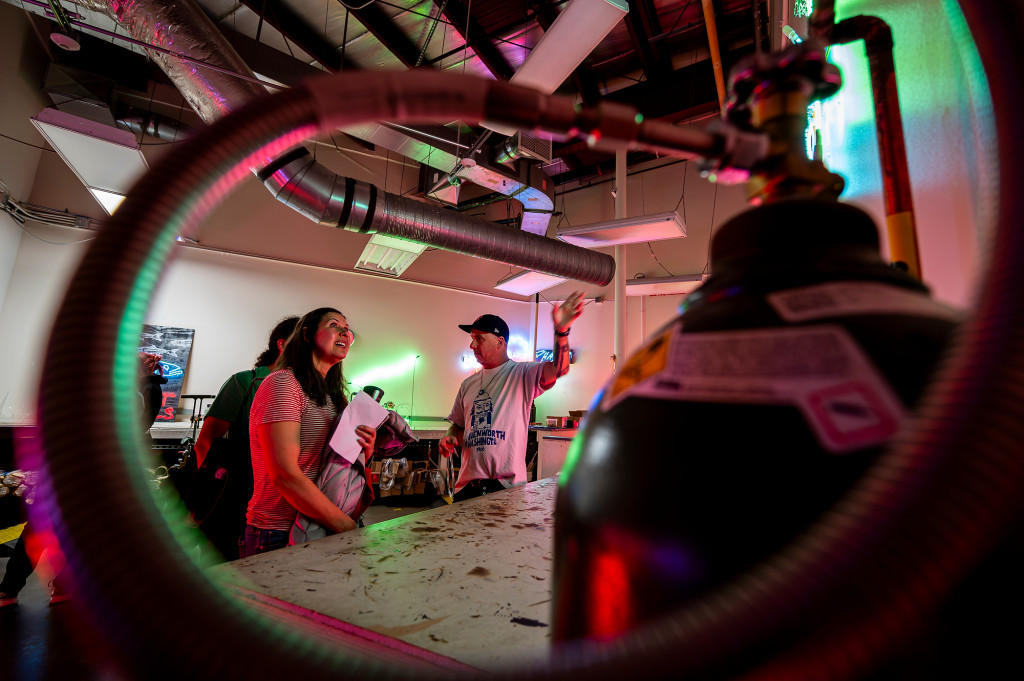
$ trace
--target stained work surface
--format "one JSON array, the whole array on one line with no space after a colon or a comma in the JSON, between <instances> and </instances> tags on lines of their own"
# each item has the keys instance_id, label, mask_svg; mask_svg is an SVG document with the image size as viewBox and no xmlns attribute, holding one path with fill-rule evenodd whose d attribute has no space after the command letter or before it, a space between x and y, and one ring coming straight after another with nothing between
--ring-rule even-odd
<instances>
[{"instance_id":1,"label":"stained work surface","mask_svg":"<svg viewBox=\"0 0 1024 681\"><path fill-rule=\"evenodd\" d=\"M480 498L414 514L339 535L223 565L210 571L214 578L227 581L459 661L479 669L494 670L547 660L550 645L551 567L556 480L546 479Z\"/></svg>"}]
</instances>

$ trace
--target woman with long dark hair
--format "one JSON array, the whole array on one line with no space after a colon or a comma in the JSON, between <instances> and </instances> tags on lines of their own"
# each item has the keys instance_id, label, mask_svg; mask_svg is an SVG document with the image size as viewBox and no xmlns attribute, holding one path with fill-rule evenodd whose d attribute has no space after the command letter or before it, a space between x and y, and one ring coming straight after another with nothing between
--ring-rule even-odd
<instances>
[{"instance_id":1,"label":"woman with long dark hair","mask_svg":"<svg viewBox=\"0 0 1024 681\"><path fill-rule=\"evenodd\" d=\"M345 316L335 308L318 308L304 315L289 338L272 372L258 389L250 415L250 439L254 480L254 491L247 510L243 555L248 556L287 546L290 529L299 512L333 532L341 532L356 528L357 521L323 494L315 483L332 424L348 404L342 365L352 345L354 335ZM372 456L376 434L375 429L362 425L356 427L356 438L362 449L362 461ZM354 465L351 472L353 478L364 478L364 472Z\"/></svg>"}]
</instances>

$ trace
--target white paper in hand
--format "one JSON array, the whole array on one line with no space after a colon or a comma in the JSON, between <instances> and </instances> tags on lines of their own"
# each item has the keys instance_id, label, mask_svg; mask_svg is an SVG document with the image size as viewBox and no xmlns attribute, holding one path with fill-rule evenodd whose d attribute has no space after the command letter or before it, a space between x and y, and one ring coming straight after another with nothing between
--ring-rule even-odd
<instances>
[{"instance_id":1,"label":"white paper in hand","mask_svg":"<svg viewBox=\"0 0 1024 681\"><path fill-rule=\"evenodd\" d=\"M366 425L375 428L379 427L387 417L389 411L365 393L360 391L353 396L348 405L344 410L332 435L329 444L332 449L350 463L354 463L359 457L361 453L361 448L356 438L355 428L360 425Z\"/></svg>"}]
</instances>

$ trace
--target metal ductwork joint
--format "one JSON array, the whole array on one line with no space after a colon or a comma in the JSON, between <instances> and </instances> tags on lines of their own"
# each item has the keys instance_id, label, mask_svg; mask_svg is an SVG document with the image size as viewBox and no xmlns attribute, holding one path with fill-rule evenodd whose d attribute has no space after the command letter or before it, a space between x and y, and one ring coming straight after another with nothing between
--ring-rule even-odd
<instances>
[{"instance_id":1,"label":"metal ductwork joint","mask_svg":"<svg viewBox=\"0 0 1024 681\"><path fill-rule=\"evenodd\" d=\"M477 218L462 215L434 205L379 191L375 186L331 173L301 150L296 150L281 157L258 173L259 178L278 200L318 223L360 233L381 233L416 242L430 244L442 249L513 264L529 263L529 269L605 286L614 276L614 260L608 255L524 231L519 231Z\"/></svg>"},{"instance_id":2,"label":"metal ductwork joint","mask_svg":"<svg viewBox=\"0 0 1024 681\"><path fill-rule=\"evenodd\" d=\"M304 148L298 148L253 170L276 198L317 223L367 233L378 232L423 243L446 250L500 261L521 267L601 285L611 282L614 270L612 257L526 232L508 229L482 219L466 217L377 191L376 187L335 174L316 162ZM265 94L265 88L259 84L246 64L198 6L189 0L82 0L78 6L103 14L117 23L133 39L171 49L183 57L146 50L207 124ZM251 81L232 74L252 76Z\"/></svg>"},{"instance_id":3,"label":"metal ductwork joint","mask_svg":"<svg viewBox=\"0 0 1024 681\"><path fill-rule=\"evenodd\" d=\"M192 133L193 129L189 126L171 118L152 112L133 109L127 106L124 110L119 110L115 121L117 126L130 131L138 135L147 135L169 142L180 141Z\"/></svg>"},{"instance_id":4,"label":"metal ductwork joint","mask_svg":"<svg viewBox=\"0 0 1024 681\"><path fill-rule=\"evenodd\" d=\"M494 161L490 162L487 155L476 154L483 149L475 145L472 150L463 145L461 149L443 140L427 143L421 138L386 125L371 123L343 128L347 134L398 153L439 171L445 185L442 191L433 190L426 192L431 198L454 205L458 203L459 184L468 181L519 201L523 205L522 230L545 237L554 209L554 187L551 180L536 163L515 163L519 158L528 157L537 161L550 161L550 140L537 140L549 146L547 158L520 150L520 133L505 142L496 150Z\"/></svg>"}]
</instances>

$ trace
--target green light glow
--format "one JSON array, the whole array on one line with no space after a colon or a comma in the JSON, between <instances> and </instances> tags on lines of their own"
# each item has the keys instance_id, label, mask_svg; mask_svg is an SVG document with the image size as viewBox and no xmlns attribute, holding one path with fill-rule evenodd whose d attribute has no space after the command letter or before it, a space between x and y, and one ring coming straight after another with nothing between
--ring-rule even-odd
<instances>
[{"instance_id":1,"label":"green light glow","mask_svg":"<svg viewBox=\"0 0 1024 681\"><path fill-rule=\"evenodd\" d=\"M560 488L565 485L571 477L573 470L577 464L580 457L583 445L583 441L586 436L584 432L579 432L572 440L568 449L567 454L558 478L558 484Z\"/></svg>"},{"instance_id":2,"label":"green light glow","mask_svg":"<svg viewBox=\"0 0 1024 681\"><path fill-rule=\"evenodd\" d=\"M946 139L958 147L960 138L967 139L977 131L957 129L970 117L984 117L990 98L978 55L956 2L943 0L941 9L923 12L919 3L880 2L869 0L848 0L837 5L838 20L857 15L878 16L892 28L897 83L913 189L918 192L947 185L949 179L948 148L937 139ZM821 103L821 128L825 166L845 179L844 200L868 199L880 202L882 182L867 61L863 41L830 47L829 58L842 71L843 83L839 93Z\"/></svg>"},{"instance_id":3,"label":"green light glow","mask_svg":"<svg viewBox=\"0 0 1024 681\"><path fill-rule=\"evenodd\" d=\"M163 231L146 256L134 284L118 326L112 374L113 394L121 397L112 404L118 449L126 455L125 467L137 487L146 489L155 499L157 516L150 520L156 526L160 525L158 518L162 520L184 552L177 558L184 562L191 560L187 553L205 541L202 535L187 523L188 510L168 480L166 487L154 488L147 469L156 466L151 451L140 437L138 390L138 346L144 320L149 308L149 304L171 251L175 246L175 239L184 227L184 217L191 206L184 201L177 213L165 226Z\"/></svg>"},{"instance_id":4,"label":"green light glow","mask_svg":"<svg viewBox=\"0 0 1024 681\"><path fill-rule=\"evenodd\" d=\"M822 105L820 101L816 101L809 105L807 109L808 124L805 133L805 138L806 152L809 159L814 159L815 141L815 131L821 128L822 112Z\"/></svg>"},{"instance_id":5,"label":"green light glow","mask_svg":"<svg viewBox=\"0 0 1024 681\"><path fill-rule=\"evenodd\" d=\"M847 184L843 194L846 199L878 192L881 186L879 171L870 82L863 42L831 46L828 60L840 68L844 83L836 95L819 103L816 125L821 132L824 164L829 169L842 175ZM813 141L813 130L810 130L809 150Z\"/></svg>"},{"instance_id":6,"label":"green light glow","mask_svg":"<svg viewBox=\"0 0 1024 681\"><path fill-rule=\"evenodd\" d=\"M412 371L417 361L417 355L409 355L411 356L397 362L380 366L374 367L359 374L351 379L352 383L360 388L366 385L376 384L380 382L384 379L396 378Z\"/></svg>"}]
</instances>

